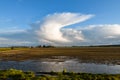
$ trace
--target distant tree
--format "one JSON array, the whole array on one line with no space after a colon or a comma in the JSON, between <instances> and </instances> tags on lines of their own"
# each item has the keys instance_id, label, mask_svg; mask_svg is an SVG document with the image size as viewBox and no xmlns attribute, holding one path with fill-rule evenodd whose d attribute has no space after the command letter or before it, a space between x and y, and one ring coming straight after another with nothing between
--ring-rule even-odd
<instances>
[{"instance_id":1,"label":"distant tree","mask_svg":"<svg viewBox=\"0 0 120 80\"><path fill-rule=\"evenodd\" d=\"M33 46L29 47L32 48L33 48Z\"/></svg>"},{"instance_id":2,"label":"distant tree","mask_svg":"<svg viewBox=\"0 0 120 80\"><path fill-rule=\"evenodd\" d=\"M45 45L41 46L43 45L39 45L35 47L38 48L42 48L40 47L47 48L54 48L54 46L50 45Z\"/></svg>"},{"instance_id":3,"label":"distant tree","mask_svg":"<svg viewBox=\"0 0 120 80\"><path fill-rule=\"evenodd\" d=\"M37 48L41 48L43 46L39 45L38 44Z\"/></svg>"},{"instance_id":4,"label":"distant tree","mask_svg":"<svg viewBox=\"0 0 120 80\"><path fill-rule=\"evenodd\" d=\"M64 74L68 71L65 69L61 72Z\"/></svg>"},{"instance_id":5,"label":"distant tree","mask_svg":"<svg viewBox=\"0 0 120 80\"><path fill-rule=\"evenodd\" d=\"M12 46L11 49L12 50L15 48Z\"/></svg>"},{"instance_id":6,"label":"distant tree","mask_svg":"<svg viewBox=\"0 0 120 80\"><path fill-rule=\"evenodd\" d=\"M43 44L43 48L46 48L45 44L44 46Z\"/></svg>"},{"instance_id":7,"label":"distant tree","mask_svg":"<svg viewBox=\"0 0 120 80\"><path fill-rule=\"evenodd\" d=\"M54 48L54 46L50 45L46 46L49 48Z\"/></svg>"}]
</instances>

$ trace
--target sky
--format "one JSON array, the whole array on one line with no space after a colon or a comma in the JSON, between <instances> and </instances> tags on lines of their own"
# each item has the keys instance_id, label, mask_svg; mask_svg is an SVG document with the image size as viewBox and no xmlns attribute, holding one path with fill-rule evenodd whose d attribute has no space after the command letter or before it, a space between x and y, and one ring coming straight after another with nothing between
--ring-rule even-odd
<instances>
[{"instance_id":1,"label":"sky","mask_svg":"<svg viewBox=\"0 0 120 80\"><path fill-rule=\"evenodd\" d=\"M47 44L45 45L64 46L76 46L97 45L103 45L120 44L120 0L0 0L0 47L5 46L33 46Z\"/></svg>"}]
</instances>

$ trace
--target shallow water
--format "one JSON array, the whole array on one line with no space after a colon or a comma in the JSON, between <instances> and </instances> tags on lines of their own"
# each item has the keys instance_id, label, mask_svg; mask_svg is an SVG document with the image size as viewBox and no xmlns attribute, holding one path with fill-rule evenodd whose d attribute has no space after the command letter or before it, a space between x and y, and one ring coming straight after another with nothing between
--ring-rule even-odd
<instances>
[{"instance_id":1,"label":"shallow water","mask_svg":"<svg viewBox=\"0 0 120 80\"><path fill-rule=\"evenodd\" d=\"M60 72L64 70L65 69L69 72L78 72L93 73L100 73L115 74L120 74L120 65L107 64L103 64L89 63L85 63L81 62L78 58L71 58L64 56L59 57L55 56L51 58L42 58L38 60L34 60L18 61L2 61L1 59L0 64L0 68L1 70L13 68L22 70L27 71L43 72L48 72L53 71Z\"/></svg>"}]
</instances>

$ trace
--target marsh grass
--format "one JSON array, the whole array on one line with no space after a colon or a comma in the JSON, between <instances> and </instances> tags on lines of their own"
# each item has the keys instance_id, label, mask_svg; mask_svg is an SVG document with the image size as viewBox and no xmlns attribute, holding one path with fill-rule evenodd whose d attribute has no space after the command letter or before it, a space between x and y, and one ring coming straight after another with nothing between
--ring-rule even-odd
<instances>
[{"instance_id":1,"label":"marsh grass","mask_svg":"<svg viewBox=\"0 0 120 80\"><path fill-rule=\"evenodd\" d=\"M88 62L90 61L103 63L107 62L110 63L108 62L115 64L120 64L120 47L77 47L79 48L68 47L64 48L63 47L59 48L19 48L12 50L5 51L1 53L0 54L0 58L4 60L23 60L34 59L38 59L47 57L56 56L63 56L76 57L83 61L84 62Z\"/></svg>"},{"instance_id":2,"label":"marsh grass","mask_svg":"<svg viewBox=\"0 0 120 80\"><path fill-rule=\"evenodd\" d=\"M0 51L6 51L11 50L11 48L0 48Z\"/></svg>"},{"instance_id":3,"label":"marsh grass","mask_svg":"<svg viewBox=\"0 0 120 80\"><path fill-rule=\"evenodd\" d=\"M12 69L8 70L0 70L0 80L120 80L120 74L97 74L85 73L81 73L67 72L62 71L64 72L49 72L46 74L42 75L38 75L36 76L34 72L28 71L30 72L24 72L21 70Z\"/></svg>"}]
</instances>

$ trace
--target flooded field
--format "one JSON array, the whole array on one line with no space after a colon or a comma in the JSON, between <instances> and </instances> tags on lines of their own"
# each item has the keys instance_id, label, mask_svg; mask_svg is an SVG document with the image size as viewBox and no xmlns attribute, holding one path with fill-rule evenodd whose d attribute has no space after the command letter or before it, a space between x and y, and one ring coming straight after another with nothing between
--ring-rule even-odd
<instances>
[{"instance_id":1,"label":"flooded field","mask_svg":"<svg viewBox=\"0 0 120 80\"><path fill-rule=\"evenodd\" d=\"M56 72L62 71L65 69L69 72L77 72L94 73L99 73L116 74L120 74L120 47L83 47L79 48L41 48L23 49L3 51L0 52L0 69L3 70L9 69L12 68L19 69L25 71L45 72L55 71Z\"/></svg>"},{"instance_id":2,"label":"flooded field","mask_svg":"<svg viewBox=\"0 0 120 80\"><path fill-rule=\"evenodd\" d=\"M53 56L50 58L51 57L42 58L38 60L33 60L17 61L0 61L0 69L3 69L1 70L6 69L4 70L12 68L17 69L19 69L25 71L43 72L52 72L50 71L60 72L64 70L65 69L69 72L77 72L92 73L100 73L115 74L119 74L120 72L120 65L109 64L93 63L87 62L89 63L83 62L78 58L76 56L76 58L65 56Z\"/></svg>"}]
</instances>

